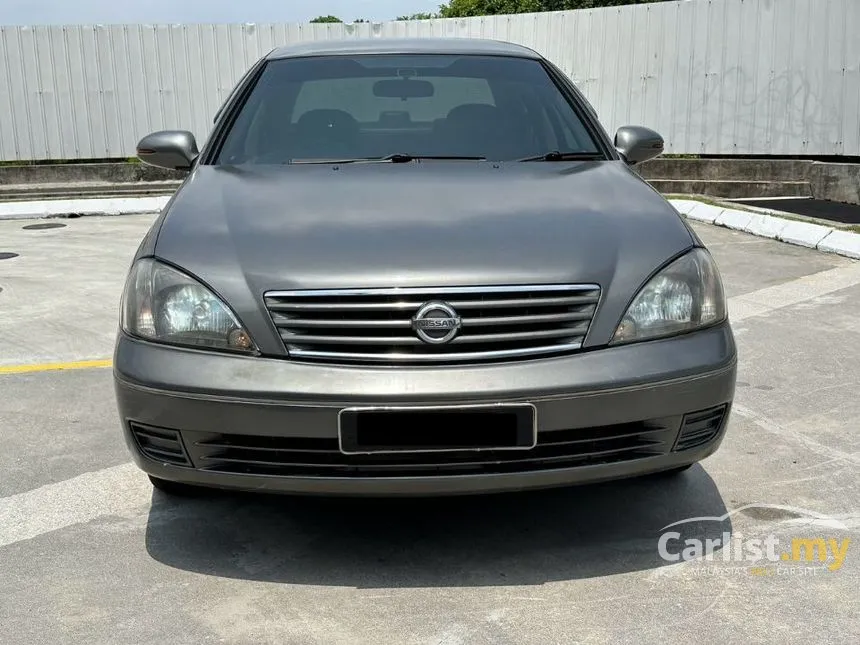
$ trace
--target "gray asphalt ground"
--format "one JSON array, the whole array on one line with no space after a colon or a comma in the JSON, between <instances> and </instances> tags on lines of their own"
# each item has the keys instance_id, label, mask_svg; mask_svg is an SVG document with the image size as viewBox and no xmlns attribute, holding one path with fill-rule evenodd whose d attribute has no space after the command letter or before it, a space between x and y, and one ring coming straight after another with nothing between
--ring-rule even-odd
<instances>
[{"instance_id":1,"label":"gray asphalt ground","mask_svg":"<svg viewBox=\"0 0 860 645\"><path fill-rule=\"evenodd\" d=\"M676 479L649 478L597 486L488 497L433 500L349 500L221 495L178 501L153 492L145 477L132 466L120 437L109 367L62 370L44 364L110 359L120 291L130 257L153 218L131 217L69 219L61 229L23 230L27 222L0 222L0 250L20 254L0 266L0 644L17 644L377 643L410 644L688 643L855 643L860 629L860 263L719 228L696 225L722 269L740 351L739 389L727 437L719 453ZM830 572L818 562L752 568L745 562L667 563L657 555L657 539L665 525L689 518L728 515L724 521L701 520L685 525L686 537L714 537L725 531L744 537L851 539L842 568Z\"/></svg>"}]
</instances>

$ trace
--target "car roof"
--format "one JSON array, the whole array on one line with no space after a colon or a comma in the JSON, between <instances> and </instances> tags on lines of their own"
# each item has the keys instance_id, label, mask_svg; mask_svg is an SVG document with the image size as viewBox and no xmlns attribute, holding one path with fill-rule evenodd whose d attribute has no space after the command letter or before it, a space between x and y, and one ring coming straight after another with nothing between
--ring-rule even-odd
<instances>
[{"instance_id":1,"label":"car roof","mask_svg":"<svg viewBox=\"0 0 860 645\"><path fill-rule=\"evenodd\" d=\"M405 39L383 38L357 38L341 40L320 40L282 47L274 50L266 57L271 60L297 57L369 54L447 54L470 55L498 55L537 59L542 57L533 50L514 43L484 39L450 38L413 38Z\"/></svg>"}]
</instances>

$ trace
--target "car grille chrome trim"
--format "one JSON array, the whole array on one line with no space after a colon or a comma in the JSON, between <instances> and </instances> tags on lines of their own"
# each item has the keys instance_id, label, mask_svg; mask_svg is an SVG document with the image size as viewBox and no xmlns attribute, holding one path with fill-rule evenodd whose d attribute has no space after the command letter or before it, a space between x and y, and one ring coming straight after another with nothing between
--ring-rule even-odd
<instances>
[{"instance_id":1,"label":"car grille chrome trim","mask_svg":"<svg viewBox=\"0 0 860 645\"><path fill-rule=\"evenodd\" d=\"M357 310L376 310L419 309L425 301L414 299L410 301L384 302L380 303L300 303L274 304L269 307L272 312L288 311ZM533 300L526 298L502 299L496 301L462 300L448 299L448 304L456 308L465 308L479 306L489 309L503 307L527 306ZM588 303L593 299L588 296L575 296L554 298L549 296L542 299L542 304L549 305L568 305ZM272 292L264 294L271 298L282 297L286 298L300 296L303 292Z\"/></svg>"},{"instance_id":2,"label":"car grille chrome trim","mask_svg":"<svg viewBox=\"0 0 860 645\"><path fill-rule=\"evenodd\" d=\"M512 285L511 286L305 290L273 291L264 294L265 304L290 356L302 360L333 363L394 364L463 363L525 358L572 352L581 349L600 300L601 288L596 284ZM427 302L441 302L452 307L460 318L460 327L455 337L447 343L433 344L421 340L412 328L412 317Z\"/></svg>"},{"instance_id":3,"label":"car grille chrome trim","mask_svg":"<svg viewBox=\"0 0 860 645\"><path fill-rule=\"evenodd\" d=\"M438 287L409 287L346 289L335 288L331 289L301 290L271 291L264 294L268 297L287 297L344 296L356 296L433 295L441 293L456 294L475 294L515 292L540 292L566 290L599 290L599 285L593 284L548 284L544 285L509 285Z\"/></svg>"}]
</instances>

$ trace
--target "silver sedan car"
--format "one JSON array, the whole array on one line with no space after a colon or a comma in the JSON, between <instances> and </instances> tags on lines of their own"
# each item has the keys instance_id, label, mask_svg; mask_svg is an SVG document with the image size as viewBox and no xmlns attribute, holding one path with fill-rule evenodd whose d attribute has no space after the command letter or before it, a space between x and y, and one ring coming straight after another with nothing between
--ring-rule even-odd
<instances>
[{"instance_id":1,"label":"silver sedan car","mask_svg":"<svg viewBox=\"0 0 860 645\"><path fill-rule=\"evenodd\" d=\"M115 355L115 385L122 430L136 462L162 491L187 494L201 487L337 495L434 495L519 490L680 471L713 453L723 439L735 389L736 351L720 276L712 257L678 213L630 168L662 152L661 137L645 127L625 126L610 140L584 96L554 65L526 47L482 40L371 40L314 43L272 51L249 70L220 110L202 151L189 131L154 132L139 143L138 155L146 164L187 171L186 179L139 247L125 287Z\"/></svg>"}]
</instances>

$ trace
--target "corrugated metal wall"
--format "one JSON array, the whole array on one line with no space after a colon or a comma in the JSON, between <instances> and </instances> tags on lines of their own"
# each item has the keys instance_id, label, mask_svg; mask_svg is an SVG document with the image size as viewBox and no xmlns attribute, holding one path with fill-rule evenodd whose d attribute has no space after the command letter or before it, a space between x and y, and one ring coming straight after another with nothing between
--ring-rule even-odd
<instances>
[{"instance_id":1,"label":"corrugated metal wall","mask_svg":"<svg viewBox=\"0 0 860 645\"><path fill-rule=\"evenodd\" d=\"M545 54L573 78L592 101L608 131L629 123L651 126L665 136L668 152L698 154L860 155L860 0L692 0L591 10L467 19L349 25L152 25L0 28L0 160L132 157L138 138L151 131L166 128L192 129L201 140L208 134L212 116L244 70L273 47L306 40L351 37L452 36L486 37L523 43Z\"/></svg>"}]
</instances>

